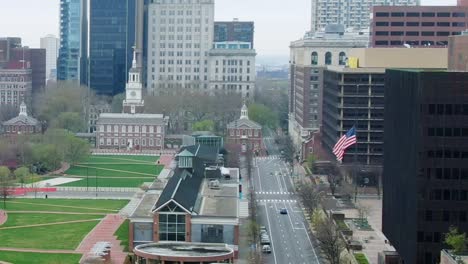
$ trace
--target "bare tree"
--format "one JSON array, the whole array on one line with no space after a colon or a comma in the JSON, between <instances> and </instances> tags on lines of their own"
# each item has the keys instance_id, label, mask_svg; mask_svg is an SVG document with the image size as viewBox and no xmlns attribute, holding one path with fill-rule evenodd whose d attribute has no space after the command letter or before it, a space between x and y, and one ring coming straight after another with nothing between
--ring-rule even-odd
<instances>
[{"instance_id":1,"label":"bare tree","mask_svg":"<svg viewBox=\"0 0 468 264\"><path fill-rule=\"evenodd\" d=\"M341 264L342 262L341 258L341 254L345 247L344 241L342 239L338 228L333 222L331 218L326 217L317 223L316 227L316 237L319 242L321 248L325 258L327 259L330 264Z\"/></svg>"},{"instance_id":2,"label":"bare tree","mask_svg":"<svg viewBox=\"0 0 468 264\"><path fill-rule=\"evenodd\" d=\"M319 207L321 200L322 199L321 194L317 188L311 183L302 183L298 188L298 195L309 216L312 216L313 212Z\"/></svg>"},{"instance_id":3,"label":"bare tree","mask_svg":"<svg viewBox=\"0 0 468 264\"><path fill-rule=\"evenodd\" d=\"M369 206L367 206L361 203L358 203L357 206L358 213L359 219L361 223L362 226L366 220L367 222L367 217L369 213L370 209Z\"/></svg>"}]
</instances>

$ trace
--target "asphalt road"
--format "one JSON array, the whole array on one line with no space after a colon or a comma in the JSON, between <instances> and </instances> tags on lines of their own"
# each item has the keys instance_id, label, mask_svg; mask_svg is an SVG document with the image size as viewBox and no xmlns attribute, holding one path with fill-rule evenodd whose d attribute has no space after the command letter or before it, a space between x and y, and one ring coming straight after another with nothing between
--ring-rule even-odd
<instances>
[{"instance_id":1,"label":"asphalt road","mask_svg":"<svg viewBox=\"0 0 468 264\"><path fill-rule=\"evenodd\" d=\"M264 258L264 263L285 264L309 264L320 263L316 255L316 251L312 237L306 228L306 221L301 209L294 191L292 179L290 175L290 169L285 162L281 160L277 146L275 146L273 139L266 138L264 142L269 150L270 155L266 157L259 157L255 158L253 172L253 182L256 196L257 206L257 217L260 225L266 226L267 230L270 235L272 252L271 254L263 254ZM284 215L279 213L280 208L286 208L289 213Z\"/></svg>"}]
</instances>

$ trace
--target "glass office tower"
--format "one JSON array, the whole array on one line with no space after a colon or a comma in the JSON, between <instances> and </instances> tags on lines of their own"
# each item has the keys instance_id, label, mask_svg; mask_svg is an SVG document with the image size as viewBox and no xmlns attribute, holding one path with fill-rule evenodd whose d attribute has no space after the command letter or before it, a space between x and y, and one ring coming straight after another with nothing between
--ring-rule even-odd
<instances>
[{"instance_id":1,"label":"glass office tower","mask_svg":"<svg viewBox=\"0 0 468 264\"><path fill-rule=\"evenodd\" d=\"M87 36L87 0L60 0L60 44L57 71L57 80L67 80L78 81L82 84L87 84L87 45L88 41Z\"/></svg>"},{"instance_id":2,"label":"glass office tower","mask_svg":"<svg viewBox=\"0 0 468 264\"><path fill-rule=\"evenodd\" d=\"M128 71L132 63L132 56L133 52L132 48L135 44L135 0L90 0L90 87L99 94L114 95L124 91L128 75Z\"/></svg>"}]
</instances>

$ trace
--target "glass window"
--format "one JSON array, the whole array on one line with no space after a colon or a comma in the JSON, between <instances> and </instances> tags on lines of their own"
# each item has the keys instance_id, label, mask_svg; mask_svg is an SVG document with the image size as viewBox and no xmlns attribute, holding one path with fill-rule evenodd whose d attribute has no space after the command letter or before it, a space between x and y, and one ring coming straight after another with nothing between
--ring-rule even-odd
<instances>
[{"instance_id":1,"label":"glass window","mask_svg":"<svg viewBox=\"0 0 468 264\"><path fill-rule=\"evenodd\" d=\"M325 64L327 65L331 65L332 63L332 53L330 52L326 52L325 57Z\"/></svg>"},{"instance_id":2,"label":"glass window","mask_svg":"<svg viewBox=\"0 0 468 264\"><path fill-rule=\"evenodd\" d=\"M311 64L313 65L317 65L318 63L318 53L314 51L313 53L312 51L311 60Z\"/></svg>"},{"instance_id":3,"label":"glass window","mask_svg":"<svg viewBox=\"0 0 468 264\"><path fill-rule=\"evenodd\" d=\"M160 240L165 241L185 241L186 239L185 216L185 214L165 213L160 213L159 218L159 232ZM171 209L168 205L169 210L167 211L175 210L175 208Z\"/></svg>"}]
</instances>

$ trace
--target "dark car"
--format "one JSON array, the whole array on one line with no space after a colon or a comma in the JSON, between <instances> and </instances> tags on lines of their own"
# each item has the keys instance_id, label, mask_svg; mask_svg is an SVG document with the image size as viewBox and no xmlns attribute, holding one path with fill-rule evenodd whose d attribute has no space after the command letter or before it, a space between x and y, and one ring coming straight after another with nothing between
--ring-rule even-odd
<instances>
[{"instance_id":1,"label":"dark car","mask_svg":"<svg viewBox=\"0 0 468 264\"><path fill-rule=\"evenodd\" d=\"M280 214L288 214L287 209L285 208L281 208L280 210Z\"/></svg>"}]
</instances>

